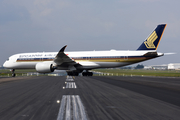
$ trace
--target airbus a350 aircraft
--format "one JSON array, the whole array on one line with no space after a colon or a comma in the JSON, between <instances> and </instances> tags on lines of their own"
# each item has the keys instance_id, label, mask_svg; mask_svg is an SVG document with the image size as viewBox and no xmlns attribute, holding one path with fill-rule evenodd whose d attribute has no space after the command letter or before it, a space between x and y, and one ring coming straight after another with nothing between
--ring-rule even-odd
<instances>
[{"instance_id":1,"label":"airbus a350 aircraft","mask_svg":"<svg viewBox=\"0 0 180 120\"><path fill-rule=\"evenodd\" d=\"M140 46L137 50L133 51L121 51L117 50L103 51L92 51L70 52L64 52L64 51L66 47L65 45L59 52L47 52L29 53L25 53L17 54L10 56L8 60L7 59L3 65L5 68L12 69L12 74L13 78L16 74L14 73L15 69L36 69L37 72L42 73L49 73L54 71L55 69L60 70L66 70L68 74L68 75L75 76L80 75L78 74L82 72L83 77L84 76L92 76L93 74L94 73L88 71L90 70L100 68L108 68L119 67L128 65L151 59L165 55L163 53L159 53L156 51L160 42L162 36L166 26L166 24L160 24L162 25L158 25L155 29L149 36Z\"/></svg>"}]
</instances>

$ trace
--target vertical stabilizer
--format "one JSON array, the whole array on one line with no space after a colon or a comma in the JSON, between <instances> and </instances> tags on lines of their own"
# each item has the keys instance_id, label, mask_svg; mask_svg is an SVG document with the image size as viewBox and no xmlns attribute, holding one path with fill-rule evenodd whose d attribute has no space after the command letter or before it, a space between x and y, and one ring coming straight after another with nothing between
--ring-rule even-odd
<instances>
[{"instance_id":1,"label":"vertical stabilizer","mask_svg":"<svg viewBox=\"0 0 180 120\"><path fill-rule=\"evenodd\" d=\"M137 50L157 50L159 44L162 36L167 24L160 24L162 25L158 25L156 28L150 35L141 45Z\"/></svg>"}]
</instances>

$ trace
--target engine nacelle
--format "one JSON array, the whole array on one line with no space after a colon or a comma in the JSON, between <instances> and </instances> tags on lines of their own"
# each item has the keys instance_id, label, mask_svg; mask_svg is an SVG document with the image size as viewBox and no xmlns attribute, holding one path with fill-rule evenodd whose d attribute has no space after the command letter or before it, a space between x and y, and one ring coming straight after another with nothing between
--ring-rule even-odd
<instances>
[{"instance_id":1,"label":"engine nacelle","mask_svg":"<svg viewBox=\"0 0 180 120\"><path fill-rule=\"evenodd\" d=\"M39 62L41 63L37 63L35 67L36 71L40 73L49 73L54 72L53 64L50 62Z\"/></svg>"}]
</instances>

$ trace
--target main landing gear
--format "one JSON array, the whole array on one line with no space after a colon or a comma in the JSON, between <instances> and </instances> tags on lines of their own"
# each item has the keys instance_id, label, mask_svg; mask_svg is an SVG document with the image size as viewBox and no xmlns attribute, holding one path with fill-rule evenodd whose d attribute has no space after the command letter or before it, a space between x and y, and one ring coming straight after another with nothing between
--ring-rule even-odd
<instances>
[{"instance_id":1,"label":"main landing gear","mask_svg":"<svg viewBox=\"0 0 180 120\"><path fill-rule=\"evenodd\" d=\"M87 72L83 72L82 75L85 76L93 76L93 72L91 72L85 71Z\"/></svg>"},{"instance_id":2,"label":"main landing gear","mask_svg":"<svg viewBox=\"0 0 180 120\"><path fill-rule=\"evenodd\" d=\"M16 76L15 71L15 69L13 69L11 70L12 74L12 77L15 77Z\"/></svg>"},{"instance_id":3,"label":"main landing gear","mask_svg":"<svg viewBox=\"0 0 180 120\"><path fill-rule=\"evenodd\" d=\"M67 72L68 76L78 76L80 74L77 72Z\"/></svg>"},{"instance_id":4,"label":"main landing gear","mask_svg":"<svg viewBox=\"0 0 180 120\"><path fill-rule=\"evenodd\" d=\"M78 76L79 74L79 72L67 72L68 76ZM85 71L87 72L82 72L82 75L85 76L93 76L93 72L91 72Z\"/></svg>"}]
</instances>

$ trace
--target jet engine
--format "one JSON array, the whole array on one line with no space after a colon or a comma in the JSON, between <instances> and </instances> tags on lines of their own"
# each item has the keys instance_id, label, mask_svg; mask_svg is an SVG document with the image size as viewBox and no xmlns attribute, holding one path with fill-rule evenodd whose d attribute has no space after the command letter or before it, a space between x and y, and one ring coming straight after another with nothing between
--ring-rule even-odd
<instances>
[{"instance_id":1,"label":"jet engine","mask_svg":"<svg viewBox=\"0 0 180 120\"><path fill-rule=\"evenodd\" d=\"M52 62L39 62L41 63L37 63L35 67L36 71L40 73L49 73L54 72L54 70Z\"/></svg>"}]
</instances>

